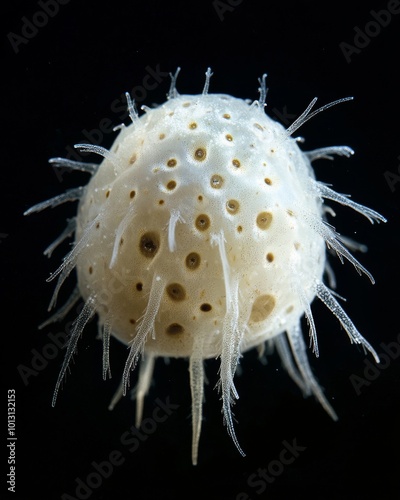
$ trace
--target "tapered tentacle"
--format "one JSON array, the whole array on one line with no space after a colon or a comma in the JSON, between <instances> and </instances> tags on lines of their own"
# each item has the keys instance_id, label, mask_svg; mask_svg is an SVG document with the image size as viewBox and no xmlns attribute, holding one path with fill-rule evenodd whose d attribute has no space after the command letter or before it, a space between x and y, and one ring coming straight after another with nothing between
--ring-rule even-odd
<instances>
[{"instance_id":1,"label":"tapered tentacle","mask_svg":"<svg viewBox=\"0 0 400 500\"><path fill-rule=\"evenodd\" d=\"M55 249L64 241L68 238L72 236L75 230L76 226L76 218L72 218L67 220L67 225L63 232L56 238L56 240L47 247L43 253L48 257L51 257L52 254Z\"/></svg>"},{"instance_id":2,"label":"tapered tentacle","mask_svg":"<svg viewBox=\"0 0 400 500\"><path fill-rule=\"evenodd\" d=\"M79 187L70 189L63 193L52 198L36 204L24 212L24 215L28 215L39 212L47 208L53 208L58 206L64 203L78 200L84 195L86 187Z\"/></svg>"},{"instance_id":3,"label":"tapered tentacle","mask_svg":"<svg viewBox=\"0 0 400 500\"><path fill-rule=\"evenodd\" d=\"M160 305L165 286L165 280L155 272L153 279L149 298L145 313L139 324L136 335L130 345L128 357L125 366L123 375L124 395L129 385L129 377L130 371L134 369L142 352L143 352L144 346L149 334L154 332L154 324Z\"/></svg>"},{"instance_id":4,"label":"tapered tentacle","mask_svg":"<svg viewBox=\"0 0 400 500\"><path fill-rule=\"evenodd\" d=\"M190 384L192 400L192 461L193 465L197 465L199 443L202 423L202 410L204 391L204 370L203 347L203 339L197 337L194 342L193 351L190 357L189 367L190 377Z\"/></svg>"},{"instance_id":5,"label":"tapered tentacle","mask_svg":"<svg viewBox=\"0 0 400 500\"><path fill-rule=\"evenodd\" d=\"M103 380L107 380L107 374L111 379L111 373L109 356L110 342L110 338L112 331L112 321L110 316L107 316L102 327L103 354L102 358L103 364Z\"/></svg>"},{"instance_id":6,"label":"tapered tentacle","mask_svg":"<svg viewBox=\"0 0 400 500\"><path fill-rule=\"evenodd\" d=\"M137 385L133 391L133 396L136 400L136 419L135 423L136 427L140 426L142 420L144 403L144 399L149 390L151 382L154 369L155 361L155 357L152 353L147 353L142 356L140 363L139 376Z\"/></svg>"},{"instance_id":7,"label":"tapered tentacle","mask_svg":"<svg viewBox=\"0 0 400 500\"><path fill-rule=\"evenodd\" d=\"M300 323L297 324L297 325L287 331L288 338L294 358L298 367L300 373L306 386L314 395L333 420L337 420L337 416L334 410L324 395L321 388L313 375L307 356Z\"/></svg>"},{"instance_id":8,"label":"tapered tentacle","mask_svg":"<svg viewBox=\"0 0 400 500\"><path fill-rule=\"evenodd\" d=\"M82 332L88 321L92 318L95 313L95 296L90 296L87 300L81 312L73 324L73 326L67 346L67 351L61 368L53 395L52 406L55 405L57 397L62 380L63 380L72 357L76 349L77 344Z\"/></svg>"},{"instance_id":9,"label":"tapered tentacle","mask_svg":"<svg viewBox=\"0 0 400 500\"><path fill-rule=\"evenodd\" d=\"M233 419L231 407L235 399L239 397L236 389L233 380L240 354L240 344L244 334L244 328L239 319L239 282L237 277L233 276L230 270L225 248L225 244L223 231L218 235L213 235L212 242L218 246L223 272L223 277L225 286L226 304L226 313L223 321L222 334L221 364L220 369L220 380L218 386L220 388L222 395L224 422L227 426L228 432L239 452L244 456L245 454L240 446L234 430Z\"/></svg>"},{"instance_id":10,"label":"tapered tentacle","mask_svg":"<svg viewBox=\"0 0 400 500\"><path fill-rule=\"evenodd\" d=\"M52 281L55 277L59 276L51 301L49 307L49 311L53 308L56 302L59 291L63 283L75 266L79 255L89 242L92 232L96 225L104 215L100 212L85 228L79 241L75 245L68 255L64 258L62 263L57 270L53 272L47 280L48 281Z\"/></svg>"},{"instance_id":11,"label":"tapered tentacle","mask_svg":"<svg viewBox=\"0 0 400 500\"><path fill-rule=\"evenodd\" d=\"M52 323L63 320L69 312L77 303L81 297L80 292L78 286L76 286L73 291L71 295L63 306L62 306L52 315L45 321L39 325L38 329L42 329Z\"/></svg>"},{"instance_id":12,"label":"tapered tentacle","mask_svg":"<svg viewBox=\"0 0 400 500\"><path fill-rule=\"evenodd\" d=\"M310 395L310 390L309 385L305 384L293 361L293 359L287 340L285 333L283 333L274 338L273 341L281 360L284 367L292 379L297 385L306 395Z\"/></svg>"}]
</instances>

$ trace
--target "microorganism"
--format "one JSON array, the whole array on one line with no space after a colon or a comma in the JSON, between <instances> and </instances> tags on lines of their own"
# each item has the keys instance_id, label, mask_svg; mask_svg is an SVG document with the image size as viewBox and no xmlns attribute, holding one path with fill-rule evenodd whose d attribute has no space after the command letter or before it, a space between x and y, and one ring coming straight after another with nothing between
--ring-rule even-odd
<instances>
[{"instance_id":1,"label":"microorganism","mask_svg":"<svg viewBox=\"0 0 400 500\"><path fill-rule=\"evenodd\" d=\"M307 121L322 111L352 98L343 98L313 110L316 98L287 129L266 114L266 74L259 79L259 99L252 101L209 92L211 69L207 69L203 92L197 95L179 95L176 85L179 68L171 78L171 86L165 103L155 108L142 107L141 117L130 95L126 94L130 124L117 126L119 133L110 150L91 144L76 144L77 151L100 155L100 164L54 158L49 161L56 168L80 170L92 175L87 185L73 189L30 208L28 214L68 202L79 201L76 216L68 221L65 231L44 252L48 255L67 238L74 237L74 245L49 280L57 279L50 309L55 306L60 287L75 268L78 283L69 300L46 323L62 320L75 304L83 298L83 306L73 325L53 398L54 403L79 339L88 321L97 314L103 346L103 377L107 377L110 370L109 356L110 336L115 337L129 347L126 363L121 370L121 386L111 405L129 390L131 373L140 360L140 369L136 388L136 425L140 426L145 396L149 389L155 361L159 357L182 357L188 360L192 405L192 463L197 464L204 391L204 366L207 359L218 358L220 362L218 389L221 396L223 417L229 434L240 453L244 455L235 433L232 406L238 396L234 380L241 356L253 347L263 352L265 344L275 347L286 370L305 395L314 395L333 420L337 417L312 372L307 356L301 324L303 316L308 321L311 350L319 356L316 327L310 304L317 298L334 314L352 343L359 344L379 362L378 354L357 329L339 302L335 288L335 277L328 260L328 254L336 254L342 262L346 260L373 282L373 277L350 252L365 247L338 233L326 218L335 212L326 202L334 202L359 212L371 222L386 222L382 215L317 181L311 163L318 159L333 159L334 155L349 157L354 153L349 146L331 146L309 151L301 150L301 139L291 137Z\"/></svg>"}]
</instances>

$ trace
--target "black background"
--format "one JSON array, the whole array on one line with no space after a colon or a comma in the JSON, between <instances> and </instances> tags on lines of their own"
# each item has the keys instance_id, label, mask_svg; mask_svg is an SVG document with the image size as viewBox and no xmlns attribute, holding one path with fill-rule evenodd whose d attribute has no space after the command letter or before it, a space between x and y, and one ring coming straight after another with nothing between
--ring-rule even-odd
<instances>
[{"instance_id":1,"label":"black background","mask_svg":"<svg viewBox=\"0 0 400 500\"><path fill-rule=\"evenodd\" d=\"M306 138L305 149L346 143L357 151L352 158L314 163L318 178L387 216L388 224L371 226L366 219L348 209L337 209L336 229L367 244L370 250L359 258L377 279L374 287L349 264L333 260L338 280L338 292L347 298L345 309L361 331L381 354L384 346L399 340L399 181L390 187L384 172L400 175L399 110L399 13L347 61L340 46L341 41L354 45L355 28L373 30L371 10L387 9L388 2L242 1L219 15L212 1L192 2L185 1L107 2L71 0L15 53L8 36L11 32L20 35L24 16L31 21L40 9L39 3L15 0L3 8L3 77L0 251L1 255L3 403L5 409L8 388L17 390L17 493L7 492L5 464L1 479L2 497L60 499L65 493L76 499L76 477L86 483L95 463L108 460L111 452L120 450L125 461L87 497L93 499L228 499L286 498L343 499L398 498L400 465L399 392L400 357L388 360L358 396L350 380L352 374L363 377L367 359L360 348L351 345L344 331L320 303L313 304L321 351L319 360L309 354L316 375L340 417L333 423L313 398L304 399L273 355L264 367L250 351L242 360L243 376L236 378L240 399L235 408L237 434L247 456L241 458L223 427L218 394L212 389L217 379L218 362L210 362L198 467L191 466L190 395L186 360L158 361L152 387L145 406L145 417L151 417L158 396L179 406L133 453L119 441L134 421L134 404L126 397L111 413L106 409L119 381L127 349L115 341L111 345L112 380L104 382L101 377L101 344L96 339L95 321L87 326L55 409L50 402L63 355L61 348L51 350L49 334L65 331L67 321L39 331L36 326L44 320L53 285L45 282L69 247L58 249L49 261L41 253L63 228L66 217L74 216L71 204L25 218L21 214L31 205L87 181L85 174L65 173L60 179L47 163L48 157L65 156L67 146L88 141L83 131L97 129L104 118L119 125L123 112L110 109L123 93L143 84L150 68L162 71L160 84L146 92L139 104L163 103L169 88L167 73L183 67L177 83L180 93L201 93L207 66L213 69L210 92L221 92L244 98L257 99L258 76L268 72L268 113L299 115L315 95L321 104L352 94L356 100L334 107L305 124L299 133ZM251 477L279 457L284 441L294 441L306 449L269 484L261 481L252 487ZM17 368L39 368L24 383ZM35 352L56 356L35 366ZM116 134L104 133L100 144L109 148ZM61 297L66 297L72 286L72 277ZM4 438L3 458L7 454Z\"/></svg>"}]
</instances>

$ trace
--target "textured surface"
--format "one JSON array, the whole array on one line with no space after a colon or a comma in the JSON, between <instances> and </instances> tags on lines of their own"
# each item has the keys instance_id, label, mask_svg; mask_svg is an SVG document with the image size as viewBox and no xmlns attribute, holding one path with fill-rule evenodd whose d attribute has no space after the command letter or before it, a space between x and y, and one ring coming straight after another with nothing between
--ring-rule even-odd
<instances>
[{"instance_id":1,"label":"textured surface","mask_svg":"<svg viewBox=\"0 0 400 500\"><path fill-rule=\"evenodd\" d=\"M139 319L145 311L154 276L159 276L164 286L154 327L155 337L147 340L145 349L157 355L190 356L194 337L204 337L203 357L216 356L221 352L221 333L228 302L235 301L235 282L239 292L239 323L247 325L243 341L243 349L259 344L296 324L304 311L295 289L300 281L309 302L314 298L313 281L322 277L325 259L325 242L299 214L299 209L321 219L321 202L316 193L310 189L309 178L314 176L309 161L292 138L286 136L282 126L268 117L261 108L226 95L199 95L174 98L143 116L121 131L111 150L112 156L104 160L89 184L79 206L77 240L81 238L83 230L100 214L100 219L91 232L90 242L79 255L77 262L80 290L84 297L96 293L101 320L110 314L113 334L127 344L134 337Z\"/></svg>"},{"instance_id":2,"label":"textured surface","mask_svg":"<svg viewBox=\"0 0 400 500\"><path fill-rule=\"evenodd\" d=\"M97 313L103 346L103 378L110 374L109 347L111 334L129 345L129 353L124 367L121 385L110 405L111 410L129 386L131 372L141 358L138 382L133 392L137 401L136 426L140 426L145 395L149 391L156 356L188 357L192 400L192 464L197 463L204 395L204 359L211 357L220 357L219 381L224 421L237 449L244 455L235 434L231 406L239 396L233 378L242 353L255 345L263 354L265 342L276 348L287 371L306 396L313 394L333 419L338 418L315 378L308 361L301 325L303 314L307 318L312 351L319 356L316 328L311 309L312 300L317 296L339 321L352 342L363 345L379 363L378 354L360 333L322 279L326 270L330 286L335 287L334 273L325 261L325 247L351 262L359 273L364 273L374 282L372 275L347 250L365 250L364 246L338 234L325 220L324 212L335 213L323 205L323 199L335 201L364 215L371 223L385 221L381 215L316 181L310 162L319 158L332 159L332 154L349 156L354 152L348 146L334 146L303 153L291 135L316 114L350 98L339 99L311 112L317 98L313 99L306 109L286 130L265 115L265 74L260 81L260 99L252 103L224 95L208 95L211 72L209 67L202 95L180 97L175 87L178 70L172 80L167 102L156 109L143 108L147 113L140 118L130 97L126 94L131 126L120 125L121 132L110 151L92 144L75 145L83 152L97 153L104 158L100 165L55 158L49 161L57 168L70 168L91 173L93 177L86 187L75 188L31 208L25 214L79 199L78 217L68 221L67 228L45 252L50 255L56 246L75 232L75 245L51 277L58 279L50 306L54 306L60 287L73 269L77 269L78 285L67 303L44 324L62 319L82 295L85 303L73 326L53 397L54 403L81 334L89 320Z\"/></svg>"}]
</instances>

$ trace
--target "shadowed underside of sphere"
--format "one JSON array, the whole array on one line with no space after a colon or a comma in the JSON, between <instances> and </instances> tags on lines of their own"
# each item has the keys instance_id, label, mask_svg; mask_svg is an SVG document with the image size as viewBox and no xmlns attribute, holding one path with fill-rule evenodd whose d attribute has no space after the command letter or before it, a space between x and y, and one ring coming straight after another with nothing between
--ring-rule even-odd
<instances>
[{"instance_id":1,"label":"shadowed underside of sphere","mask_svg":"<svg viewBox=\"0 0 400 500\"><path fill-rule=\"evenodd\" d=\"M54 395L54 401L80 336L88 320L97 312L104 347L103 372L105 378L109 370L108 351L111 334L130 346L120 390L110 406L128 389L130 373L142 355L138 384L135 390L137 401L136 424L140 424L144 397L149 389L155 358L159 356L188 357L192 398L192 420L193 430L192 461L196 464L201 425L204 377L204 359L218 356L221 362L219 387L222 397L224 420L237 449L243 454L234 431L230 404L238 397L233 380L240 354L257 345L262 352L265 341L275 346L287 371L305 394L313 393L332 417L336 416L313 376L307 358L300 323L303 314L307 317L313 351L318 355L316 330L310 306L316 295L337 318L352 341L363 345L379 361L374 350L358 331L323 280L323 272L327 273L330 284L334 288L334 276L325 260L326 246L374 280L345 247L361 250L362 246L339 235L325 220L325 198L357 210L372 222L386 221L381 215L316 181L310 161L320 158L331 158L333 154L349 156L353 151L346 146L330 147L304 153L291 136L306 120L343 99L311 112L316 98L287 130L264 114L266 92L265 75L260 80L260 99L251 103L225 95L208 95L210 73L208 69L203 94L179 96L175 86L177 73L173 78L167 102L155 109L145 108L146 113L140 119L128 94L127 99L132 125L123 126L110 151L95 145L76 145L80 150L99 154L104 158L100 166L56 158L50 161L57 167L78 169L91 173L92 177L86 188L77 188L31 208L26 214L79 199L78 216L69 222L65 232L45 251L48 255L67 237L75 233L75 245L51 278L59 277L51 305L55 304L59 289L72 270L77 268L78 286L69 301L45 323L63 318L81 296L86 303L75 322Z\"/></svg>"}]
</instances>

